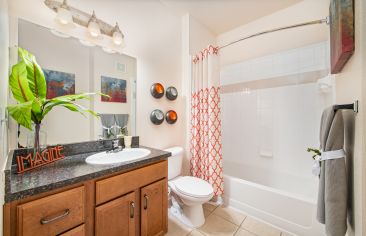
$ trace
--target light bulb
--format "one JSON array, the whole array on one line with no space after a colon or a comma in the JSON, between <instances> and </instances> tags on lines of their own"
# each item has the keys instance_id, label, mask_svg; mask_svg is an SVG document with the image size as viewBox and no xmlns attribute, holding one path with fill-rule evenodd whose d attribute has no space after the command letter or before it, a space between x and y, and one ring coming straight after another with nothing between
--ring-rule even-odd
<instances>
[{"instance_id":1,"label":"light bulb","mask_svg":"<svg viewBox=\"0 0 366 236\"><path fill-rule=\"evenodd\" d=\"M122 34L118 32L114 32L112 38L113 36L113 40L114 44L119 45L121 45L123 40Z\"/></svg>"},{"instance_id":2,"label":"light bulb","mask_svg":"<svg viewBox=\"0 0 366 236\"><path fill-rule=\"evenodd\" d=\"M119 28L118 24L117 22L113 30L112 39L114 44L116 45L120 45L124 46L124 36L120 29Z\"/></svg>"},{"instance_id":3,"label":"light bulb","mask_svg":"<svg viewBox=\"0 0 366 236\"><path fill-rule=\"evenodd\" d=\"M88 26L88 30L91 36L94 37L98 37L101 33L101 31L95 15L95 14L94 10L93 13L89 21Z\"/></svg>"},{"instance_id":4,"label":"light bulb","mask_svg":"<svg viewBox=\"0 0 366 236\"><path fill-rule=\"evenodd\" d=\"M67 5L67 4L66 0L64 0L64 1L61 5L57 10L57 14L56 17L60 23L65 25L70 23L71 21L72 23L72 14Z\"/></svg>"}]
</instances>

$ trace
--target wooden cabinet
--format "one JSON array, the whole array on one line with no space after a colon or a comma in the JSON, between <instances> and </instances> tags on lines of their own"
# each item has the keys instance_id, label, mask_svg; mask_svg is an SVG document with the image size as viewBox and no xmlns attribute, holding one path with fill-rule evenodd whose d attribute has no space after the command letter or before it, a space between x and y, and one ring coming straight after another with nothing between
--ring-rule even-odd
<instances>
[{"instance_id":1,"label":"wooden cabinet","mask_svg":"<svg viewBox=\"0 0 366 236\"><path fill-rule=\"evenodd\" d=\"M147 236L164 235L167 231L167 185L167 181L168 180L164 179L157 182L151 184L141 189L141 236Z\"/></svg>"},{"instance_id":2,"label":"wooden cabinet","mask_svg":"<svg viewBox=\"0 0 366 236\"><path fill-rule=\"evenodd\" d=\"M133 192L112 201L104 204L95 208L95 236L119 236L124 235L129 236L135 235L135 227L137 214L136 213L136 204L135 193Z\"/></svg>"},{"instance_id":3,"label":"wooden cabinet","mask_svg":"<svg viewBox=\"0 0 366 236\"><path fill-rule=\"evenodd\" d=\"M86 231L85 230L85 226L84 224L68 231L67 232L60 235L61 236L85 236Z\"/></svg>"},{"instance_id":4,"label":"wooden cabinet","mask_svg":"<svg viewBox=\"0 0 366 236\"><path fill-rule=\"evenodd\" d=\"M167 213L168 209L167 186L167 161L165 160L129 171L87 181L20 200L11 202L4 205L4 236L44 236L116 236L123 236L140 235L147 236L164 235L167 231Z\"/></svg>"},{"instance_id":5,"label":"wooden cabinet","mask_svg":"<svg viewBox=\"0 0 366 236\"><path fill-rule=\"evenodd\" d=\"M77 188L59 193L17 206L17 211L18 215L17 220L17 226L19 234L24 236L45 235L57 235L83 223L84 221L84 208L85 190L83 186Z\"/></svg>"}]
</instances>

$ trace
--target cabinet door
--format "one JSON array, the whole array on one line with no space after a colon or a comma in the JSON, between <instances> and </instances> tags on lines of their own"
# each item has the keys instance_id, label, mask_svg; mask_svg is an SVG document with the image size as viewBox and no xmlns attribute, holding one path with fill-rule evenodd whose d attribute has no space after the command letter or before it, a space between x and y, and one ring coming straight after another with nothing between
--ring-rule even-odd
<instances>
[{"instance_id":1,"label":"cabinet door","mask_svg":"<svg viewBox=\"0 0 366 236\"><path fill-rule=\"evenodd\" d=\"M95 211L95 236L126 236L135 235L136 212L137 212L135 205L135 194L136 193L132 192L117 199L97 207Z\"/></svg>"},{"instance_id":2,"label":"cabinet door","mask_svg":"<svg viewBox=\"0 0 366 236\"><path fill-rule=\"evenodd\" d=\"M141 236L147 236L164 235L167 231L167 212L168 208L167 199L167 180L163 179L147 186L141 189Z\"/></svg>"}]
</instances>

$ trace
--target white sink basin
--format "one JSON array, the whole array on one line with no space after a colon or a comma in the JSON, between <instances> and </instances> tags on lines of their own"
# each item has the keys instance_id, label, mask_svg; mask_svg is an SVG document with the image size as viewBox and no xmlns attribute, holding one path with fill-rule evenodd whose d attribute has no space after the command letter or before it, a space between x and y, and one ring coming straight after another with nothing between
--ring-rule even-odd
<instances>
[{"instance_id":1,"label":"white sink basin","mask_svg":"<svg viewBox=\"0 0 366 236\"><path fill-rule=\"evenodd\" d=\"M115 153L113 152L108 153L106 152L97 153L86 158L86 162L89 164L102 165L114 164L132 161L135 160L148 156L151 152L150 150L142 148L130 148L128 149L124 149L121 151Z\"/></svg>"}]
</instances>

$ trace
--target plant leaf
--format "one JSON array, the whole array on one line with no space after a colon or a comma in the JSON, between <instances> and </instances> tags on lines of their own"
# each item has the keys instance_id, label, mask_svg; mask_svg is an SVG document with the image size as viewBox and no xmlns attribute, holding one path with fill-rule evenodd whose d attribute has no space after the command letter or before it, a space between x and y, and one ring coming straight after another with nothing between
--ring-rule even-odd
<instances>
[{"instance_id":1,"label":"plant leaf","mask_svg":"<svg viewBox=\"0 0 366 236\"><path fill-rule=\"evenodd\" d=\"M44 118L48 113L49 112L56 106L59 106L63 104L67 104L71 103L67 101L62 101L54 99L53 100L49 100L44 103L43 106L43 112L42 117Z\"/></svg>"},{"instance_id":2,"label":"plant leaf","mask_svg":"<svg viewBox=\"0 0 366 236\"><path fill-rule=\"evenodd\" d=\"M36 61L35 56L30 53L26 50L22 48L18 47L18 53L20 57L24 62L26 66L27 73L27 77L29 84L29 86L35 98L46 98L47 88L45 77L43 71Z\"/></svg>"},{"instance_id":3,"label":"plant leaf","mask_svg":"<svg viewBox=\"0 0 366 236\"><path fill-rule=\"evenodd\" d=\"M12 68L12 72L9 78L9 84L13 95L15 99L19 102L25 102L32 101L34 98L33 94L30 89L29 87L29 83L27 79L27 74L25 62L21 61L20 62L13 66Z\"/></svg>"},{"instance_id":4,"label":"plant leaf","mask_svg":"<svg viewBox=\"0 0 366 236\"><path fill-rule=\"evenodd\" d=\"M32 122L31 117L32 105L33 101L27 101L29 102L25 102L10 106L7 107L8 111L10 115L17 123L30 130L32 130Z\"/></svg>"},{"instance_id":5,"label":"plant leaf","mask_svg":"<svg viewBox=\"0 0 366 236\"><path fill-rule=\"evenodd\" d=\"M43 112L43 117L56 106L62 106L70 110L71 111L78 112L85 116L85 113L88 113L96 117L99 117L99 115L93 111L82 106L78 104L74 103L70 101L59 100L56 98L53 99L48 101L48 102L45 106Z\"/></svg>"},{"instance_id":6,"label":"plant leaf","mask_svg":"<svg viewBox=\"0 0 366 236\"><path fill-rule=\"evenodd\" d=\"M73 101L85 99L90 100L90 97L95 95L99 95L107 97L111 97L110 96L102 93L83 93L79 94L75 94L60 96L49 100L54 100L71 101Z\"/></svg>"},{"instance_id":7,"label":"plant leaf","mask_svg":"<svg viewBox=\"0 0 366 236\"><path fill-rule=\"evenodd\" d=\"M35 123L40 122L41 122L43 118L42 113L43 115L42 108L42 101L41 101L37 98L35 98L32 103L32 115L33 113L32 119Z\"/></svg>"},{"instance_id":8,"label":"plant leaf","mask_svg":"<svg viewBox=\"0 0 366 236\"><path fill-rule=\"evenodd\" d=\"M79 112L81 114L85 117L87 116L74 104L70 103L68 104L64 104L60 105L70 110L71 111L75 112Z\"/></svg>"}]
</instances>

